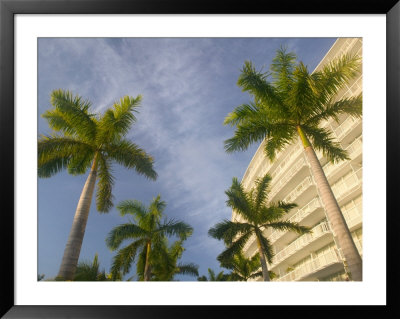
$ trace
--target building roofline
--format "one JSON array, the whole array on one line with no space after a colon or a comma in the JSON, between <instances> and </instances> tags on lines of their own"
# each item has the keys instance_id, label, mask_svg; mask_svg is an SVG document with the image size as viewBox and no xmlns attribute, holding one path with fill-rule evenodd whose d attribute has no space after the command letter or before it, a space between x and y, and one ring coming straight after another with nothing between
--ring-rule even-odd
<instances>
[{"instance_id":1,"label":"building roofline","mask_svg":"<svg viewBox=\"0 0 400 319\"><path fill-rule=\"evenodd\" d=\"M331 47L320 61L316 67L314 69L312 73L314 73L318 68L324 61L325 59L341 38L337 38L333 45Z\"/></svg>"}]
</instances>

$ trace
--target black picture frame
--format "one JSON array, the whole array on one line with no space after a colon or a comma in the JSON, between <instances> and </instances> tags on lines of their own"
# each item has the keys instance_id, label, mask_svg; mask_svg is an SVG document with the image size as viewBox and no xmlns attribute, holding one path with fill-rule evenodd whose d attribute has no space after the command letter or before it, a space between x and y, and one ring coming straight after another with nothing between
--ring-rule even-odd
<instances>
[{"instance_id":1,"label":"black picture frame","mask_svg":"<svg viewBox=\"0 0 400 319\"><path fill-rule=\"evenodd\" d=\"M0 314L6 318L132 318L197 317L225 317L232 316L246 317L250 312L261 311L270 316L282 315L282 311L294 315L310 315L309 306L291 306L287 307L269 306L43 306L15 305L14 270L14 181L15 169L14 144L15 140L14 121L14 14L149 14L313 14L385 14L387 23L386 35L387 51L386 160L387 194L386 199L387 235L387 278L381 278L387 282L387 305L370 307L366 306L319 306L311 310L315 315L322 307L320 315L348 317L358 316L363 313L375 316L380 315L384 317L399 317L395 290L398 286L399 276L394 272L395 258L398 254L397 239L394 235L397 212L395 199L397 194L396 181L398 177L400 122L399 124L400 94L399 68L400 24L400 5L397 0L375 1L350 0L322 1L311 0L307 1L264 2L247 1L243 3L216 1L138 0L54 0L50 1L36 0L0 0L0 151L0 180L3 186L1 193L1 222L2 228L0 232L2 247L0 268L1 305ZM377 145L378 152L382 149Z\"/></svg>"}]
</instances>

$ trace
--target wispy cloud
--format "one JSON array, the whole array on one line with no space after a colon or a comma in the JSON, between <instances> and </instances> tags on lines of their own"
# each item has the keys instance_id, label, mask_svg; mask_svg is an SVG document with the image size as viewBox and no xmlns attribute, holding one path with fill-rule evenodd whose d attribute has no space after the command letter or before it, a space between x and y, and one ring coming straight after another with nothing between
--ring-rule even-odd
<instances>
[{"instance_id":1,"label":"wispy cloud","mask_svg":"<svg viewBox=\"0 0 400 319\"><path fill-rule=\"evenodd\" d=\"M132 175L125 175L115 166L115 172L119 177L114 188L120 192L117 197L130 196L126 189L141 190L142 198L134 198L144 201L160 192L167 205L166 213L171 217L184 220L194 227L194 235L188 240L186 254L204 267L212 262L216 263L215 259L223 244L207 236L208 229L224 218L230 218L231 212L225 203L226 199L224 192L230 185L233 176L241 178L257 146L252 146L247 152L227 155L223 147L223 141L232 135L232 129L222 125L224 117L236 106L247 101L248 97L235 85L244 60L251 60L258 66L269 63L279 45L286 42L289 49L300 50L302 41L293 39L273 39L139 38L110 39L94 38L69 38L39 39L39 114L49 107L49 92L58 88L68 89L92 101L95 112L102 112L123 95L135 96L141 94L143 99L137 121L127 136L155 158L155 166L159 176L156 182L145 183L140 179L132 179ZM46 131L47 124L40 118L39 123L39 133ZM117 223L121 222L120 216L111 218ZM98 240L104 245L104 237ZM61 251L65 243L60 243Z\"/></svg>"}]
</instances>

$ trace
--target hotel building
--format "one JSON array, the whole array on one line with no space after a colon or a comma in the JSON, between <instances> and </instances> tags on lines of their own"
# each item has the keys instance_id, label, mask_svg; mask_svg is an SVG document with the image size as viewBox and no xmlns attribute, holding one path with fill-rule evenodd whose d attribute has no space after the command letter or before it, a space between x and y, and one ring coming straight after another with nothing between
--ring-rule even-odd
<instances>
[{"instance_id":1,"label":"hotel building","mask_svg":"<svg viewBox=\"0 0 400 319\"><path fill-rule=\"evenodd\" d=\"M290 211L284 218L311 228L313 233L301 235L294 232L289 232L266 229L265 234L272 244L274 253L273 263L268 265L269 271L273 271L278 276L272 281L341 281L346 280L346 273L340 248L336 245L335 237L326 218L323 204L314 180L301 143L300 138L298 143L289 146L278 154L272 163L264 155L264 142L261 143L253 157L242 179L242 183L247 191L253 187L255 179L268 173L272 176L272 181L269 196L269 201L276 202L280 200L297 203L298 207ZM341 145L349 153L350 160L332 164L320 153L316 152L350 230L357 248L362 256L362 120L353 118L349 116L341 116L339 123L332 120L322 123L322 126L330 128L334 136ZM362 55L362 38L338 38L314 71L319 70L333 59L347 53ZM362 90L362 74L337 94L337 98L348 97L359 94ZM244 248L245 255L252 256L257 252L257 245L253 237ZM232 220L242 220L233 211Z\"/></svg>"}]
</instances>

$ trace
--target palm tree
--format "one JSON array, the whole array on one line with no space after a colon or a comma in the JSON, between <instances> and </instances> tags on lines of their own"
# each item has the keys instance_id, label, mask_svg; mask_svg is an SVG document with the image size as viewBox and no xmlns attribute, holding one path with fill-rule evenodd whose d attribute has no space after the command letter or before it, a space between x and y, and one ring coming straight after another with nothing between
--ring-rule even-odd
<instances>
[{"instance_id":1,"label":"palm tree","mask_svg":"<svg viewBox=\"0 0 400 319\"><path fill-rule=\"evenodd\" d=\"M212 269L208 268L208 278L204 275L200 277L197 278L197 281L229 281L230 274L226 274L222 271L220 272L216 275L214 271Z\"/></svg>"},{"instance_id":2,"label":"palm tree","mask_svg":"<svg viewBox=\"0 0 400 319\"><path fill-rule=\"evenodd\" d=\"M345 114L356 117L362 117L362 94L354 97L337 100L335 96L345 85L359 73L361 62L359 57L346 54L324 66L321 70L310 74L303 62L296 63L296 56L292 53L287 53L285 49L281 48L273 60L270 73L264 73L256 70L251 62L246 61L237 82L240 87L254 98L253 102L236 107L225 119L224 124L234 126L236 129L233 137L225 141L225 148L227 152L246 150L251 143L265 141L265 154L272 161L277 153L290 144L296 143L299 137L302 143L325 208L327 217L349 267L353 280L362 281L362 261L340 209L314 150L322 151L323 155L332 163L348 159L348 155L334 139L330 130L319 126L322 121L332 119L338 121L340 115ZM267 78L272 74L272 82Z\"/></svg>"},{"instance_id":3,"label":"palm tree","mask_svg":"<svg viewBox=\"0 0 400 319\"><path fill-rule=\"evenodd\" d=\"M102 212L108 212L113 205L112 198L112 187L114 183L114 179L111 173L111 165L114 161L151 179L155 180L157 175L153 168L153 159L135 144L124 138L131 126L136 120L135 113L141 100L141 96L134 98L127 96L123 97L102 115L97 115L90 112L91 103L78 96L73 96L70 91L54 90L51 94L51 104L55 107L41 115L47 120L54 134L47 136L40 136L38 144L38 177L49 178L66 167L71 175L84 174L90 167L90 171L80 197L58 275L58 277L67 280L73 279L79 257L97 176L98 180L96 197L97 211Z\"/></svg>"},{"instance_id":4,"label":"palm tree","mask_svg":"<svg viewBox=\"0 0 400 319\"><path fill-rule=\"evenodd\" d=\"M261 266L260 259L259 255L257 254L250 258L246 258L240 251L238 254L234 255L230 261L221 264L222 267L229 269L233 271L230 277L230 281L247 281L250 279L255 279L263 276L262 271L259 270ZM268 274L271 275L271 270Z\"/></svg>"},{"instance_id":5,"label":"palm tree","mask_svg":"<svg viewBox=\"0 0 400 319\"><path fill-rule=\"evenodd\" d=\"M265 229L270 228L279 230L292 231L302 234L310 232L310 228L285 220L281 218L297 205L293 203L286 203L281 201L277 203L267 203L269 186L272 178L267 174L261 178L258 178L255 182L255 186L248 192L245 191L243 186L236 177L233 178L231 187L224 193L228 196L227 205L243 218L244 222L225 220L219 223L209 230L208 234L212 237L220 240L222 239L227 247L217 258L221 264L225 264L232 260L233 256L241 253L244 246L252 236L255 236L258 247L258 255L261 261L262 271L264 281L269 281L270 278L265 257L266 257L269 263L272 263L273 254L271 245L269 241L263 233Z\"/></svg>"},{"instance_id":6,"label":"palm tree","mask_svg":"<svg viewBox=\"0 0 400 319\"><path fill-rule=\"evenodd\" d=\"M173 280L175 275L182 275L199 276L198 271L198 265L191 263L186 263L178 262L182 255L185 249L182 245L184 240L175 241L172 245L168 247L168 241L166 237L161 243L160 247L158 247L156 253L153 254L152 268L151 275L151 280L156 281L169 281ZM140 275L139 278L143 278Z\"/></svg>"},{"instance_id":7,"label":"palm tree","mask_svg":"<svg viewBox=\"0 0 400 319\"><path fill-rule=\"evenodd\" d=\"M122 275L128 273L135 258L138 254L137 271L138 274L143 273L143 280L148 282L151 278L151 273L155 258L155 254L161 250L160 249L166 236L178 236L180 240L184 240L193 233L193 228L182 221L168 220L161 221L162 213L166 206L165 202L161 201L160 194L150 202L149 207L145 207L140 201L134 200L127 200L120 203L117 207L122 217L129 213L135 219L124 224L117 226L111 230L106 239L107 246L112 250L118 249L124 240L132 240L134 241L118 251L113 260L111 271L114 276L122 270Z\"/></svg>"},{"instance_id":8,"label":"palm tree","mask_svg":"<svg viewBox=\"0 0 400 319\"><path fill-rule=\"evenodd\" d=\"M96 252L94 259L92 263L84 262L79 262L74 276L74 281L109 281L109 279L106 274L104 270L103 271L99 271L100 266L98 260L98 255Z\"/></svg>"}]
</instances>

